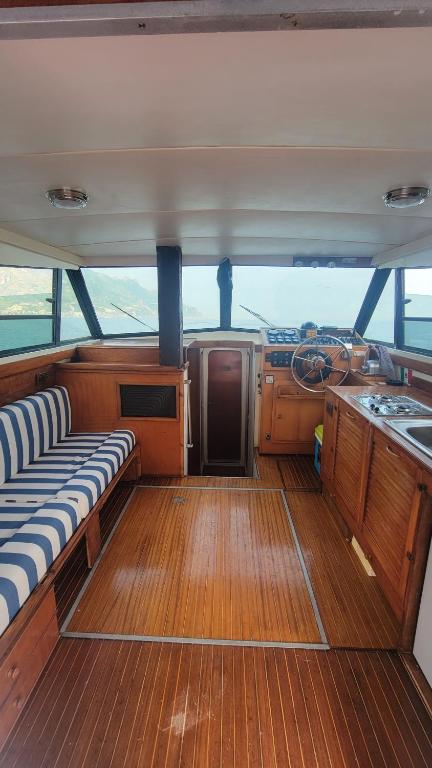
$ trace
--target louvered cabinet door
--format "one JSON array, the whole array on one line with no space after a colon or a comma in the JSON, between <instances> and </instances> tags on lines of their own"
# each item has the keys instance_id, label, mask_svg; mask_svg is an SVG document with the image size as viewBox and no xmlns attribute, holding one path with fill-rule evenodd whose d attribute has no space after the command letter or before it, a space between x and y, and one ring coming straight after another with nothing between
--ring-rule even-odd
<instances>
[{"instance_id":1,"label":"louvered cabinet door","mask_svg":"<svg viewBox=\"0 0 432 768\"><path fill-rule=\"evenodd\" d=\"M362 534L366 545L369 549L367 553L387 595L389 600L397 614L401 615L409 571L411 563L421 492L419 486L421 478L421 471L402 449L376 430L374 436L367 488Z\"/></svg>"},{"instance_id":2,"label":"louvered cabinet door","mask_svg":"<svg viewBox=\"0 0 432 768\"><path fill-rule=\"evenodd\" d=\"M339 508L349 525L356 530L360 524L363 510L363 475L367 460L367 447L370 428L369 422L359 414L340 400L335 451L334 476L334 483L337 503Z\"/></svg>"}]
</instances>

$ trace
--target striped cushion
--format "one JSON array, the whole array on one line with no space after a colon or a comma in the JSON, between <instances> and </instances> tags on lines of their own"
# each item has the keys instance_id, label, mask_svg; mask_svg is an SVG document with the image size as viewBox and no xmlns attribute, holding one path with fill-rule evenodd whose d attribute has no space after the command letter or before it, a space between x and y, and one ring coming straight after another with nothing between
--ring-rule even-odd
<instances>
[{"instance_id":1,"label":"striped cushion","mask_svg":"<svg viewBox=\"0 0 432 768\"><path fill-rule=\"evenodd\" d=\"M64 486L57 494L58 498L67 497L74 498L78 503L82 517L86 517L87 515L113 478L135 445L135 437L132 431L124 430L117 430L112 433Z\"/></svg>"},{"instance_id":2,"label":"striped cushion","mask_svg":"<svg viewBox=\"0 0 432 768\"><path fill-rule=\"evenodd\" d=\"M71 418L70 403L67 391L64 387L54 387L0 408L0 485L6 481L40 456L68 434L70 430Z\"/></svg>"},{"instance_id":3,"label":"striped cushion","mask_svg":"<svg viewBox=\"0 0 432 768\"><path fill-rule=\"evenodd\" d=\"M0 489L0 546L20 528L40 506L53 497L87 460L102 443L109 437L110 433L88 433L76 434L72 433L41 455L33 462L9 479Z\"/></svg>"},{"instance_id":4,"label":"striped cushion","mask_svg":"<svg viewBox=\"0 0 432 768\"><path fill-rule=\"evenodd\" d=\"M31 519L0 548L0 634L4 631L33 590L42 579L53 562L69 540L81 521L77 503L71 499L56 499L49 501L33 514Z\"/></svg>"},{"instance_id":5,"label":"striped cushion","mask_svg":"<svg viewBox=\"0 0 432 768\"><path fill-rule=\"evenodd\" d=\"M32 591L41 580L54 560L64 547L81 521L92 508L135 445L135 438L132 432L119 430L112 433L69 434L43 453L30 465L16 474L0 488L0 636ZM35 500L43 498L42 504Z\"/></svg>"}]
</instances>

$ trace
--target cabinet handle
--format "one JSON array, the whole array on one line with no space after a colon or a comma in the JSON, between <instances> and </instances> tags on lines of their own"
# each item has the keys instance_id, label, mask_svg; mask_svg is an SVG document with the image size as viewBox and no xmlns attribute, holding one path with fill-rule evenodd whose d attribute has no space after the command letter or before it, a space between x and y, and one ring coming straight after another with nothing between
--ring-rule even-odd
<instances>
[{"instance_id":1,"label":"cabinet handle","mask_svg":"<svg viewBox=\"0 0 432 768\"><path fill-rule=\"evenodd\" d=\"M352 420L356 420L356 416L351 413L351 412L347 410L346 412L346 416Z\"/></svg>"},{"instance_id":2,"label":"cabinet handle","mask_svg":"<svg viewBox=\"0 0 432 768\"><path fill-rule=\"evenodd\" d=\"M399 454L390 448L390 446L386 445L386 449L388 453L394 457L399 458L400 458Z\"/></svg>"},{"instance_id":3,"label":"cabinet handle","mask_svg":"<svg viewBox=\"0 0 432 768\"><path fill-rule=\"evenodd\" d=\"M7 677L12 680L16 680L21 672L17 666L13 666L8 670Z\"/></svg>"}]
</instances>

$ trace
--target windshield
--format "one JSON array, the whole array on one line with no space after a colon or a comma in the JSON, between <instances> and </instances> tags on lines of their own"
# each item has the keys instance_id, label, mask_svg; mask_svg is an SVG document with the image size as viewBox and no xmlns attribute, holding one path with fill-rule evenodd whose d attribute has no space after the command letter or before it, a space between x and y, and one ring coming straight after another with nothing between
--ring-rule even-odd
<instances>
[{"instance_id":1,"label":"windshield","mask_svg":"<svg viewBox=\"0 0 432 768\"><path fill-rule=\"evenodd\" d=\"M354 324L374 271L372 268L329 268L234 266L233 272L232 325L237 327L252 328L262 327L264 324L247 313L240 305L244 305L265 317L272 325L284 327L291 326L299 327L303 322L311 320L320 326L333 326L351 328Z\"/></svg>"},{"instance_id":2,"label":"windshield","mask_svg":"<svg viewBox=\"0 0 432 768\"><path fill-rule=\"evenodd\" d=\"M158 306L157 269L153 267L133 267L129 268L87 268L82 270L88 291L104 334L147 333L158 330Z\"/></svg>"}]
</instances>

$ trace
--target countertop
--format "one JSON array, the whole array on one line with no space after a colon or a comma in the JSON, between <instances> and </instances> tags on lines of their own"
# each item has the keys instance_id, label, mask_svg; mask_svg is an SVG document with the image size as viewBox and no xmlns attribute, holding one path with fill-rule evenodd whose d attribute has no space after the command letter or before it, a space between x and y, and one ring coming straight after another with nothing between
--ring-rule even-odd
<instances>
[{"instance_id":1,"label":"countertop","mask_svg":"<svg viewBox=\"0 0 432 768\"><path fill-rule=\"evenodd\" d=\"M351 409L356 411L370 422L390 440L401 447L414 461L432 474L432 458L428 457L424 452L418 449L409 441L386 424L383 418L375 416L357 401L353 399L353 395L376 393L385 394L406 395L432 408L432 396L421 390L410 386L395 387L377 383L372 386L344 386L328 387L329 391L343 400ZM418 417L385 417L396 421L413 418L420 422L426 417L416 416Z\"/></svg>"}]
</instances>

